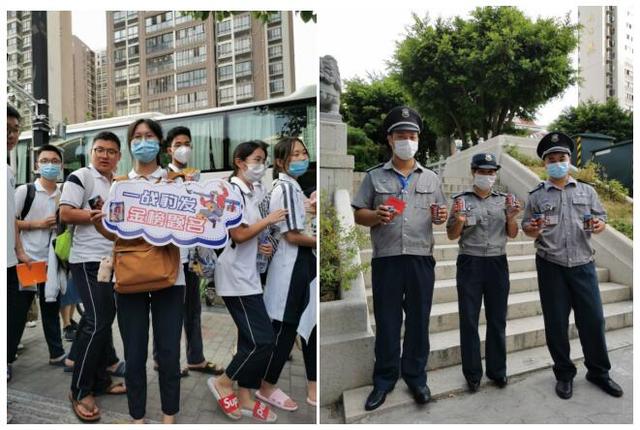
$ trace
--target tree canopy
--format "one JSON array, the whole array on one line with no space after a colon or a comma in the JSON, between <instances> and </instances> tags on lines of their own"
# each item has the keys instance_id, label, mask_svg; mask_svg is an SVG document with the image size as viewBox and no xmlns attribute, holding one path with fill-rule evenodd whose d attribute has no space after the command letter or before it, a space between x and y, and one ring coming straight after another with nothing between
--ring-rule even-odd
<instances>
[{"instance_id":1,"label":"tree canopy","mask_svg":"<svg viewBox=\"0 0 640 430\"><path fill-rule=\"evenodd\" d=\"M581 103L578 106L565 108L556 120L549 126L550 130L554 130L561 131L570 135L574 135L580 133L599 133L613 137L618 141L628 140L633 138L633 115L631 111L623 110L619 105L615 98L610 98L604 103L599 103L592 101Z\"/></svg>"},{"instance_id":2,"label":"tree canopy","mask_svg":"<svg viewBox=\"0 0 640 430\"><path fill-rule=\"evenodd\" d=\"M439 18L432 23L428 16L423 18L414 15L414 22L409 28L405 39L398 42L390 67L398 82L404 87L418 109L428 117L435 131L442 135L453 136L465 140L470 139L475 143L479 137L488 138L499 134L516 117L531 119L539 108L549 100L562 94L565 89L577 81L577 71L572 67L570 54L577 46L577 26L570 23L567 17L564 21L554 18L539 18L533 22L515 7L476 7L468 20L458 17L446 20Z\"/></svg>"},{"instance_id":3,"label":"tree canopy","mask_svg":"<svg viewBox=\"0 0 640 430\"><path fill-rule=\"evenodd\" d=\"M188 11L187 13L199 20L206 20L210 14L214 14L215 20L220 21L231 16L243 13L243 11ZM268 23L272 14L279 11L251 11L252 16L257 19L259 19L264 23ZM317 22L317 16L315 12L311 11L297 11L294 13L298 14L305 23L310 21Z\"/></svg>"}]
</instances>

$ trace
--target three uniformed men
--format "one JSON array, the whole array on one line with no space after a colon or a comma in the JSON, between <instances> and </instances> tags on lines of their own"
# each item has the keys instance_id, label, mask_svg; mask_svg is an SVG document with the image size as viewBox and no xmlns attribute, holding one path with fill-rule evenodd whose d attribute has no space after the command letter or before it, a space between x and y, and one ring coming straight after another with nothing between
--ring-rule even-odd
<instances>
[{"instance_id":1,"label":"three uniformed men","mask_svg":"<svg viewBox=\"0 0 640 430\"><path fill-rule=\"evenodd\" d=\"M593 187L572 178L569 173L570 157L574 147L573 139L563 133L553 132L545 136L538 145L537 154L545 163L549 179L539 184L530 194L522 221L522 227L526 235L535 238L538 284L545 325L546 342L554 363L553 370L557 380L555 393L565 400L572 396L572 382L577 370L571 359L568 334L569 314L573 310L587 369L586 379L593 383L612 396L621 397L624 391L609 376L610 365L605 339L603 310L590 240L592 234L599 234L605 229L606 214Z\"/></svg>"},{"instance_id":2,"label":"three uniformed men","mask_svg":"<svg viewBox=\"0 0 640 430\"><path fill-rule=\"evenodd\" d=\"M462 369L471 393L477 391L483 374L478 327L480 311L484 297L486 322L486 374L500 389L507 385L505 334L509 288L509 272L506 254L507 237L514 238L518 233L516 217L520 211L519 203L508 204L505 194L493 190L497 172L501 166L497 164L496 155L489 153L480 153L473 156L471 163L471 171L473 178L473 188L453 197L454 203L447 222L447 233L450 241L460 237L456 279L458 296Z\"/></svg>"},{"instance_id":3,"label":"three uniformed men","mask_svg":"<svg viewBox=\"0 0 640 430\"><path fill-rule=\"evenodd\" d=\"M388 144L394 153L390 160L369 170L352 204L355 210L355 222L370 227L373 249L371 265L374 314L376 322L375 361L373 380L374 388L366 400L365 410L373 410L381 405L401 374L418 404L426 403L432 398L427 383L426 370L429 347L428 329L435 277L434 273L435 261L432 254L434 244L432 223L443 224L447 218L446 200L441 188L441 183L436 174L420 165L414 157L418 147L418 138L422 128L422 119L417 112L404 105L391 110L383 122ZM400 341L404 309L405 316L405 331L401 354ZM432 218L431 205L437 218Z\"/></svg>"}]
</instances>

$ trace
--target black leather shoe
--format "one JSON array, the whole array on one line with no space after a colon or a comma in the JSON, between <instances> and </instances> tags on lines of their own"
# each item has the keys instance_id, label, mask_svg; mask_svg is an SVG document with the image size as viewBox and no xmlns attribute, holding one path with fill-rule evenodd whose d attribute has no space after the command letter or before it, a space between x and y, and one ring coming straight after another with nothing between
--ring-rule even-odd
<instances>
[{"instance_id":1,"label":"black leather shoe","mask_svg":"<svg viewBox=\"0 0 640 430\"><path fill-rule=\"evenodd\" d=\"M496 386L500 388L504 388L508 383L508 379L505 375L505 377L498 378L496 379L492 379Z\"/></svg>"},{"instance_id":2,"label":"black leather shoe","mask_svg":"<svg viewBox=\"0 0 640 430\"><path fill-rule=\"evenodd\" d=\"M375 410L385 402L387 393L386 391L381 390L374 388L367 398L365 405L365 410L370 411Z\"/></svg>"},{"instance_id":3,"label":"black leather shoe","mask_svg":"<svg viewBox=\"0 0 640 430\"><path fill-rule=\"evenodd\" d=\"M411 387L411 391L413 395L415 402L419 404L424 404L428 403L431 399L431 393L429 387L425 385L421 387Z\"/></svg>"},{"instance_id":4,"label":"black leather shoe","mask_svg":"<svg viewBox=\"0 0 640 430\"><path fill-rule=\"evenodd\" d=\"M563 399L568 399L572 397L573 380L572 379L568 381L564 381L558 380L556 385L555 390L558 396Z\"/></svg>"},{"instance_id":5,"label":"black leather shoe","mask_svg":"<svg viewBox=\"0 0 640 430\"><path fill-rule=\"evenodd\" d=\"M598 378L592 377L587 373L586 379L590 382L596 385L609 395L616 397L620 397L623 395L623 391L621 387L615 382L611 378L605 377L607 378Z\"/></svg>"},{"instance_id":6,"label":"black leather shoe","mask_svg":"<svg viewBox=\"0 0 640 430\"><path fill-rule=\"evenodd\" d=\"M480 385L480 381L475 381L468 379L466 380L470 392L474 393L478 391Z\"/></svg>"}]
</instances>

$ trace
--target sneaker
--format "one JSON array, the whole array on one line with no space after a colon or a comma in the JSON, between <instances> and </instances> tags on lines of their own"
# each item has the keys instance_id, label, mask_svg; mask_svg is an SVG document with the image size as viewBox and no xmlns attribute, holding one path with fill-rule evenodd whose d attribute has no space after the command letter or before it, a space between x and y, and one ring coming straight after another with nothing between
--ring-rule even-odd
<instances>
[{"instance_id":1,"label":"sneaker","mask_svg":"<svg viewBox=\"0 0 640 430\"><path fill-rule=\"evenodd\" d=\"M20 351L24 349L24 345L21 343L19 343L17 347L17 350Z\"/></svg>"},{"instance_id":2,"label":"sneaker","mask_svg":"<svg viewBox=\"0 0 640 430\"><path fill-rule=\"evenodd\" d=\"M64 328L63 330L64 334L64 338L66 341L73 342L75 339L77 331L73 327L71 323L70 325Z\"/></svg>"},{"instance_id":3,"label":"sneaker","mask_svg":"<svg viewBox=\"0 0 640 430\"><path fill-rule=\"evenodd\" d=\"M27 327L32 328L37 326L35 325L37 325L35 321L29 321L24 325Z\"/></svg>"}]
</instances>

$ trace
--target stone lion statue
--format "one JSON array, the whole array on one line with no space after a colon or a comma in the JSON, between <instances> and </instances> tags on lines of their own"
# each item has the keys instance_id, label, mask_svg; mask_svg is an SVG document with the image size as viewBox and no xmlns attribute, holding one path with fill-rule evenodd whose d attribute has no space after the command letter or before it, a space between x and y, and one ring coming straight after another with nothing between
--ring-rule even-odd
<instances>
[{"instance_id":1,"label":"stone lion statue","mask_svg":"<svg viewBox=\"0 0 640 430\"><path fill-rule=\"evenodd\" d=\"M320 58L320 111L326 113L340 117L339 111L341 88L341 81L337 62L335 58L329 55L327 55Z\"/></svg>"}]
</instances>

